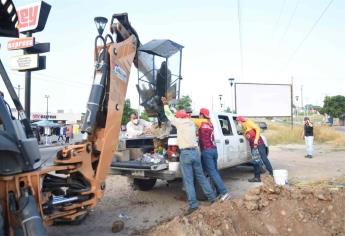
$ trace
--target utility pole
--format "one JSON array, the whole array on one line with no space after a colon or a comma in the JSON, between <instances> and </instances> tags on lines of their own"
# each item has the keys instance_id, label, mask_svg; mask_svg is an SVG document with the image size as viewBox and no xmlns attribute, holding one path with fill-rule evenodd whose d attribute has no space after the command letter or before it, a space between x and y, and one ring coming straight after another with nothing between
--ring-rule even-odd
<instances>
[{"instance_id":1,"label":"utility pole","mask_svg":"<svg viewBox=\"0 0 345 236\"><path fill-rule=\"evenodd\" d=\"M301 107L303 110L303 114L305 114L305 110L303 106L303 85L301 85Z\"/></svg>"},{"instance_id":2,"label":"utility pole","mask_svg":"<svg viewBox=\"0 0 345 236\"><path fill-rule=\"evenodd\" d=\"M20 102L20 90L24 88L21 88L21 86L19 84L18 87L14 87L16 90L17 88L17 95ZM18 120L19 118L19 111L17 111L18 115L17 113L18 116Z\"/></svg>"},{"instance_id":3,"label":"utility pole","mask_svg":"<svg viewBox=\"0 0 345 236\"><path fill-rule=\"evenodd\" d=\"M17 89L17 94L20 101L20 90L25 88L22 88L19 84L18 86L13 88Z\"/></svg>"},{"instance_id":4,"label":"utility pole","mask_svg":"<svg viewBox=\"0 0 345 236\"><path fill-rule=\"evenodd\" d=\"M234 113L235 113L235 97L233 91L232 93L232 88L234 84L234 80L235 80L234 78L230 78L228 79L230 86L230 90L231 104L230 102L231 106L231 112Z\"/></svg>"},{"instance_id":5,"label":"utility pole","mask_svg":"<svg viewBox=\"0 0 345 236\"><path fill-rule=\"evenodd\" d=\"M294 123L293 116L293 107L294 103L293 100L294 102L293 97L294 99L293 94L293 81L294 79L292 75L291 80L291 127L293 130L293 121Z\"/></svg>"},{"instance_id":6,"label":"utility pole","mask_svg":"<svg viewBox=\"0 0 345 236\"><path fill-rule=\"evenodd\" d=\"M48 107L48 101L50 96L49 95L45 95L46 100L47 98L46 105L46 118L48 121L48 110L49 112Z\"/></svg>"}]
</instances>

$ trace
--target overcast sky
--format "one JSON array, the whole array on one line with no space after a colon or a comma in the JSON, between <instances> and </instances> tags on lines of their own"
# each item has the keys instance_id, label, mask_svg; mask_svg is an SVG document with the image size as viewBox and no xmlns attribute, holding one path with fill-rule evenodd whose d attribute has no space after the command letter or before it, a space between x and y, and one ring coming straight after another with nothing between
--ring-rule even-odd
<instances>
[{"instance_id":1,"label":"overcast sky","mask_svg":"<svg viewBox=\"0 0 345 236\"><path fill-rule=\"evenodd\" d=\"M304 103L321 105L325 95L344 95L345 80L344 75L345 47L345 0L240 0L240 9L237 0L215 0L211 1L197 0L184 1L180 0L170 1L155 0L139 1L129 0L125 1L107 0L90 1L80 0L46 0L52 7L45 30L34 35L38 42L51 42L51 50L47 55L47 70L32 73L32 87L31 112L45 112L46 106L45 94L50 95L49 104L51 112L60 109L84 112L90 89L93 71L93 50L94 38L97 33L93 20L95 16L106 16L109 20L114 13L128 12L132 25L137 31L142 43L155 39L170 39L184 46L182 68L182 95L188 95L192 97L194 108L205 107L219 109L219 94L223 95L222 103L226 107L231 105L231 90L227 78L234 77L236 82L269 83L291 83L291 77L294 77L294 96L299 95L303 84ZM14 85L24 87L24 74L10 70L10 57L20 53L6 50L8 38L1 38L0 56ZM133 65L127 97L131 99L133 106L137 107L138 95L135 87L137 74ZM32 0L12 0L17 7L33 2ZM21 99L24 105L24 90L21 90ZM1 81L0 89L5 90Z\"/></svg>"}]
</instances>

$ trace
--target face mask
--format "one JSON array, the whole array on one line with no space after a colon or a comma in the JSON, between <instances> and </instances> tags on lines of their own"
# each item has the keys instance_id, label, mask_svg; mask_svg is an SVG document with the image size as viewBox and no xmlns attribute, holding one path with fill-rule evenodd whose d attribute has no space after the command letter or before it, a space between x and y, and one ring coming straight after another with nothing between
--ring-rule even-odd
<instances>
[{"instance_id":1,"label":"face mask","mask_svg":"<svg viewBox=\"0 0 345 236\"><path fill-rule=\"evenodd\" d=\"M133 124L138 125L139 121L138 119L134 119L132 120Z\"/></svg>"}]
</instances>

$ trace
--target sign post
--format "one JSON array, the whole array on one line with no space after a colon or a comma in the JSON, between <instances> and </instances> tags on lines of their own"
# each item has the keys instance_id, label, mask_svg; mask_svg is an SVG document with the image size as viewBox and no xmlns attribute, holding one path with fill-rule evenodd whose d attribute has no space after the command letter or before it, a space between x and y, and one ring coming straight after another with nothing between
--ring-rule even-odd
<instances>
[{"instance_id":1,"label":"sign post","mask_svg":"<svg viewBox=\"0 0 345 236\"><path fill-rule=\"evenodd\" d=\"M8 42L8 50L14 50L23 49L23 53L24 55L16 57L12 59L12 69L25 72L25 109L26 115L30 122L31 113L30 109L31 99L31 71L41 70L46 68L46 63L45 56L41 56L37 53L44 53L50 51L50 43L36 44L35 39L32 35L33 33L40 32L44 29L51 7L51 6L43 1L38 1L31 4L18 8L17 9L18 23L17 27L20 33L26 34L26 37L13 40Z\"/></svg>"}]
</instances>

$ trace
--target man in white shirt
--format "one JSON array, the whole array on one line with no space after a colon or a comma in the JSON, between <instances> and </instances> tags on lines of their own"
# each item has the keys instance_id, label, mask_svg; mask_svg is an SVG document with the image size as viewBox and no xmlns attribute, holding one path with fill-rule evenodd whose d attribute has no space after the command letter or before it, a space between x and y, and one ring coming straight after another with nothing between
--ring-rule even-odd
<instances>
[{"instance_id":1,"label":"man in white shirt","mask_svg":"<svg viewBox=\"0 0 345 236\"><path fill-rule=\"evenodd\" d=\"M163 96L161 99L164 106L164 110L166 117L170 120L171 124L175 126L177 130L177 143L179 147L180 151L180 168L184 184L186 190L189 208L186 212L186 216L190 214L197 210L199 206L197 199L194 185L194 181L197 180L209 202L214 203L216 200L216 195L204 174L201 163L201 159L196 135L196 127L194 123L190 118L188 114L183 110L177 111L175 115L170 111L167 99Z\"/></svg>"},{"instance_id":2,"label":"man in white shirt","mask_svg":"<svg viewBox=\"0 0 345 236\"><path fill-rule=\"evenodd\" d=\"M151 126L151 123L146 121L142 119L138 119L138 117L137 113L133 112L130 115L130 120L127 124L126 126L127 132L127 134L126 134L128 138L134 138L139 136L145 134Z\"/></svg>"}]
</instances>

